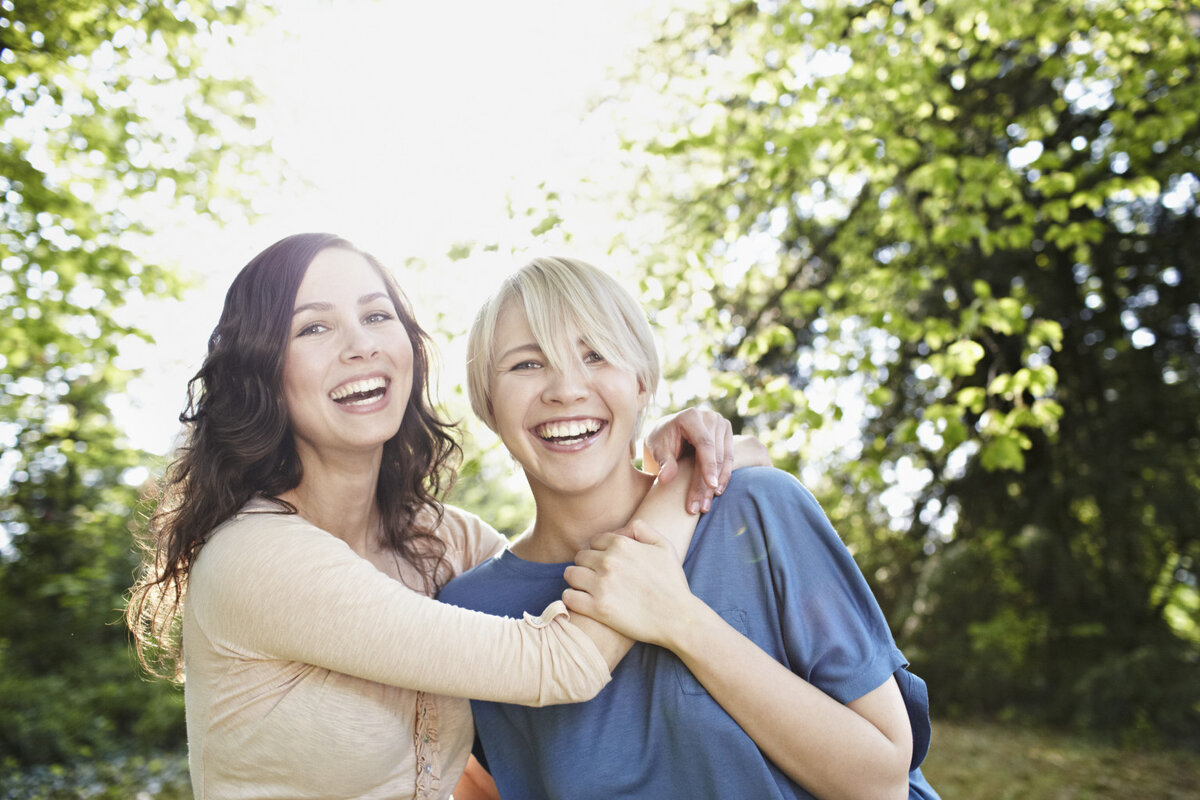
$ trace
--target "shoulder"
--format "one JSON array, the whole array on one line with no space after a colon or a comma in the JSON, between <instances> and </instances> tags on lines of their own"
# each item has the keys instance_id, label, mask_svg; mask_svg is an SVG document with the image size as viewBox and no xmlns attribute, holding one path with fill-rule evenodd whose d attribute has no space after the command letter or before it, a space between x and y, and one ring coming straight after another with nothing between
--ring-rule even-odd
<instances>
[{"instance_id":1,"label":"shoulder","mask_svg":"<svg viewBox=\"0 0 1200 800\"><path fill-rule=\"evenodd\" d=\"M448 552L453 559L456 572L461 572L489 558L507 547L507 540L491 526L473 513L454 506L445 505L441 523L438 529L438 535L447 546Z\"/></svg>"},{"instance_id":2,"label":"shoulder","mask_svg":"<svg viewBox=\"0 0 1200 800\"><path fill-rule=\"evenodd\" d=\"M345 587L361 584L366 571L377 571L369 562L357 556L345 542L294 514L243 511L216 529L197 555L188 576L187 603L198 620L211 631L220 631L220 626L248 613L256 619L269 609L290 606L295 599L296 588L334 581L337 574L345 576Z\"/></svg>"},{"instance_id":3,"label":"shoulder","mask_svg":"<svg viewBox=\"0 0 1200 800\"><path fill-rule=\"evenodd\" d=\"M809 490L792 474L773 467L757 466L735 470L724 493L714 501L713 509L723 506L746 504L767 508L798 505L820 511L819 505Z\"/></svg>"},{"instance_id":4,"label":"shoulder","mask_svg":"<svg viewBox=\"0 0 1200 800\"><path fill-rule=\"evenodd\" d=\"M444 534L457 540L466 541L480 539L504 539L493 527L471 512L452 505L443 505L442 529Z\"/></svg>"},{"instance_id":5,"label":"shoulder","mask_svg":"<svg viewBox=\"0 0 1200 800\"><path fill-rule=\"evenodd\" d=\"M325 533L294 513L288 513L279 506L265 499L257 498L249 503L228 520L215 528L202 548L200 553L220 553L232 555L247 549L256 549L265 543L281 539L308 538L318 538Z\"/></svg>"},{"instance_id":6,"label":"shoulder","mask_svg":"<svg viewBox=\"0 0 1200 800\"><path fill-rule=\"evenodd\" d=\"M202 547L189 574L189 584L193 586L211 581L224 581L229 576L264 567L270 564L299 563L326 558L330 552L352 552L345 543L296 515L274 510L277 506L268 503L257 505L253 502L216 528Z\"/></svg>"},{"instance_id":7,"label":"shoulder","mask_svg":"<svg viewBox=\"0 0 1200 800\"><path fill-rule=\"evenodd\" d=\"M737 531L739 537L756 542L781 565L790 562L821 560L833 553L839 560L847 556L845 546L818 502L809 490L793 475L772 467L749 467L735 471L725 492L714 501L710 511L701 522L707 530Z\"/></svg>"}]
</instances>

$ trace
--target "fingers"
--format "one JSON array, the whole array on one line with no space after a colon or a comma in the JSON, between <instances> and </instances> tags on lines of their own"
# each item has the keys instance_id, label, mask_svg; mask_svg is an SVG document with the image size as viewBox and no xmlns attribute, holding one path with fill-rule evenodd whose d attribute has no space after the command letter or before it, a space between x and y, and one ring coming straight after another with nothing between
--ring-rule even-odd
<instances>
[{"instance_id":1,"label":"fingers","mask_svg":"<svg viewBox=\"0 0 1200 800\"><path fill-rule=\"evenodd\" d=\"M574 564L565 568L564 576L569 588L565 589L561 596L569 611L603 621L609 620L611 610L606 601L606 588L603 578L606 571L603 567L604 555L593 551L582 551L579 557L589 565Z\"/></svg>"},{"instance_id":2,"label":"fingers","mask_svg":"<svg viewBox=\"0 0 1200 800\"><path fill-rule=\"evenodd\" d=\"M584 553L591 551L604 551L617 546L620 540L634 539L630 525L616 531L608 532L597 535L588 542L588 548L579 552Z\"/></svg>"},{"instance_id":3,"label":"fingers","mask_svg":"<svg viewBox=\"0 0 1200 800\"><path fill-rule=\"evenodd\" d=\"M659 423L647 438L643 446L643 471L657 475L660 482L665 484L670 482L678 472L677 459L682 449L682 440L675 425L665 421Z\"/></svg>"},{"instance_id":4,"label":"fingers","mask_svg":"<svg viewBox=\"0 0 1200 800\"><path fill-rule=\"evenodd\" d=\"M704 513L710 509L715 490L706 481L701 467L697 466L692 472L686 503L686 508L690 514Z\"/></svg>"},{"instance_id":5,"label":"fingers","mask_svg":"<svg viewBox=\"0 0 1200 800\"><path fill-rule=\"evenodd\" d=\"M590 541L587 548L576 553L575 563L597 569L608 559L615 559L623 557L637 559L643 554L639 551L642 545L671 546L670 542L654 527L640 520L633 520L625 527L617 531L600 534Z\"/></svg>"},{"instance_id":6,"label":"fingers","mask_svg":"<svg viewBox=\"0 0 1200 800\"><path fill-rule=\"evenodd\" d=\"M669 456L665 456L658 460L661 465L657 473L657 479L660 483L665 484L669 483L679 472L678 463L674 457Z\"/></svg>"},{"instance_id":7,"label":"fingers","mask_svg":"<svg viewBox=\"0 0 1200 800\"><path fill-rule=\"evenodd\" d=\"M720 458L720 466L716 494L721 495L727 487L734 467L735 457L734 439L731 425L722 418L726 424L722 427L723 434L719 450Z\"/></svg>"},{"instance_id":8,"label":"fingers","mask_svg":"<svg viewBox=\"0 0 1200 800\"><path fill-rule=\"evenodd\" d=\"M564 578L572 589L582 592L586 592L595 588L598 576L595 570L585 566L572 565L565 568L564 573Z\"/></svg>"},{"instance_id":9,"label":"fingers","mask_svg":"<svg viewBox=\"0 0 1200 800\"><path fill-rule=\"evenodd\" d=\"M724 437L715 433L723 426L729 426L728 421L714 412L705 409L689 408L678 414L676 420L681 434L692 446L696 453L698 468L697 472L703 476L703 482L711 489L717 489L719 473L717 458L718 441L724 446Z\"/></svg>"},{"instance_id":10,"label":"fingers","mask_svg":"<svg viewBox=\"0 0 1200 800\"><path fill-rule=\"evenodd\" d=\"M570 588L563 591L561 597L570 612L594 618L597 618L596 602L594 597L589 593Z\"/></svg>"},{"instance_id":11,"label":"fingers","mask_svg":"<svg viewBox=\"0 0 1200 800\"><path fill-rule=\"evenodd\" d=\"M661 483L668 483L677 473L672 465L691 448L703 453L702 458L708 459L711 475L707 475L709 486L715 488L718 474L711 457L716 448L714 433L721 424L728 425L726 421L714 412L695 408L689 408L659 420L647 438L644 447L652 462L661 466L658 473Z\"/></svg>"},{"instance_id":12,"label":"fingers","mask_svg":"<svg viewBox=\"0 0 1200 800\"><path fill-rule=\"evenodd\" d=\"M691 484L689 488L687 506L693 513L707 512L715 495L723 489L722 476L725 466L726 453L730 449L725 434L727 428L731 436L732 428L723 417L708 410L688 409L697 413L683 418L694 421L697 427L685 429L695 451L697 465L693 472ZM723 481L729 481L726 475Z\"/></svg>"}]
</instances>

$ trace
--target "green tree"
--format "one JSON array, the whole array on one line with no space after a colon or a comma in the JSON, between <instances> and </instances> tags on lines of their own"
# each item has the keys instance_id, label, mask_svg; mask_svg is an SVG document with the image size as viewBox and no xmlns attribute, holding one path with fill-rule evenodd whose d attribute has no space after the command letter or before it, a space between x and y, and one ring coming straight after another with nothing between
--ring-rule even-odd
<instances>
[{"instance_id":1,"label":"green tree","mask_svg":"<svg viewBox=\"0 0 1200 800\"><path fill-rule=\"evenodd\" d=\"M116 430L107 408L108 398L123 390L130 375L116 360L123 339L146 336L132 326L122 308L131 298L173 295L180 285L168 269L140 261L130 243L147 229L136 221L148 205L179 204L208 215L228 174L242 167L238 160L254 152L251 86L214 75L205 62L206 49L226 44L247 15L243 3L47 1L0 0L0 315L0 622L0 764L27 764L107 753L140 744L161 746L182 742L182 700L172 687L143 681L136 670L120 620L121 598L136 565L129 529L140 524L138 486L149 462Z\"/></svg>"},{"instance_id":2,"label":"green tree","mask_svg":"<svg viewBox=\"0 0 1200 800\"><path fill-rule=\"evenodd\" d=\"M709 360L675 365L678 386L718 386L720 408L773 443L778 460L805 471L881 597L908 653L931 683L940 709L995 710L1015 705L1088 726L1200 732L1200 601L1200 266L1197 261L1200 140L1200 9L1178 0L898 0L758 0L674 13L642 57L622 99L658 108L653 134L627 128L628 145L644 175L635 214L665 220L660 244L644 257L646 296L659 301L663 329L701 332L688 348L710 341Z\"/></svg>"}]
</instances>

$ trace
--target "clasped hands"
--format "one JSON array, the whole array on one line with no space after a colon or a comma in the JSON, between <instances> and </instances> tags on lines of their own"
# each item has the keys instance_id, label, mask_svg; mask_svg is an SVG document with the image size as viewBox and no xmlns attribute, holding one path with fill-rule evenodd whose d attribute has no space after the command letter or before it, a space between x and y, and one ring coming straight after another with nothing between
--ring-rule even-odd
<instances>
[{"instance_id":1,"label":"clasped hands","mask_svg":"<svg viewBox=\"0 0 1200 800\"><path fill-rule=\"evenodd\" d=\"M671 542L651 526L636 519L620 530L598 535L563 574L570 587L561 596L571 612L591 617L635 640L668 647L675 626L687 624L702 603L690 591L682 567L682 557ZM685 441L693 446L696 460L685 504L690 515L710 510L713 498L724 491L735 467L771 465L765 446L754 437L733 435L729 422L713 411L691 408L661 420L647 438L644 450L644 463L648 472L658 469L658 482L666 484L676 476Z\"/></svg>"}]
</instances>

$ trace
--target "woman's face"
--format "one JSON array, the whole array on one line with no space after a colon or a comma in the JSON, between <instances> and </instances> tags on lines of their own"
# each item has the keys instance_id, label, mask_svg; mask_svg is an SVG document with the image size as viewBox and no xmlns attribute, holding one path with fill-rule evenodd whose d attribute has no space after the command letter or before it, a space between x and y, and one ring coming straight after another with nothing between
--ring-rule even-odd
<instances>
[{"instance_id":1,"label":"woman's face","mask_svg":"<svg viewBox=\"0 0 1200 800\"><path fill-rule=\"evenodd\" d=\"M630 448L638 413L647 398L635 375L604 360L579 338L575 346L576 358L560 370L552 365L534 337L523 310L515 303L506 303L498 317L494 345L497 355L492 374L492 407L498 433L511 454L520 462L535 493L541 488L571 494L625 484L609 480L619 469L631 469Z\"/></svg>"},{"instance_id":2,"label":"woman's face","mask_svg":"<svg viewBox=\"0 0 1200 800\"><path fill-rule=\"evenodd\" d=\"M380 275L363 256L350 250L331 248L320 252L312 261L297 292L283 371L283 388L291 428L302 463L310 456L377 450L399 430L411 392L413 353L410 339Z\"/></svg>"}]
</instances>

